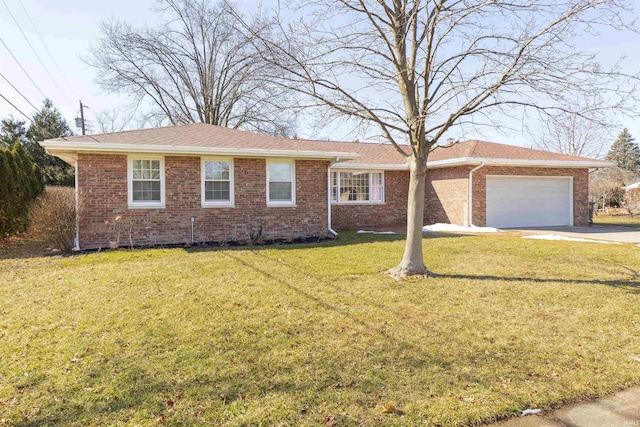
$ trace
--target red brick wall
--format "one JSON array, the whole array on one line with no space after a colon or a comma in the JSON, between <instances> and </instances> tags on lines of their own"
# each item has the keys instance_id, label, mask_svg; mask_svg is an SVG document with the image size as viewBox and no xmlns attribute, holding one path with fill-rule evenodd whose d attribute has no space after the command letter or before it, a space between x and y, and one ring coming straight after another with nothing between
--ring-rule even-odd
<instances>
[{"instance_id":1,"label":"red brick wall","mask_svg":"<svg viewBox=\"0 0 640 427\"><path fill-rule=\"evenodd\" d=\"M463 225L467 224L468 212L468 178L470 167L465 166L463 167L429 169L427 173L427 179L425 193L425 216L424 220L425 224L444 223Z\"/></svg>"},{"instance_id":2,"label":"red brick wall","mask_svg":"<svg viewBox=\"0 0 640 427\"><path fill-rule=\"evenodd\" d=\"M550 176L573 176L573 196L574 226L584 226L588 225L588 169L546 168L504 167L490 167L486 166L473 173L473 219L474 225L483 226L486 224L486 175L493 175Z\"/></svg>"},{"instance_id":3,"label":"red brick wall","mask_svg":"<svg viewBox=\"0 0 640 427\"><path fill-rule=\"evenodd\" d=\"M332 224L334 228L378 228L390 226L406 226L407 195L409 184L409 171L385 171L385 203L372 205L362 204L332 204ZM454 168L434 169L428 171L425 193L425 224L430 224L438 222L462 224L468 209L467 195L468 191L468 168Z\"/></svg>"},{"instance_id":4,"label":"red brick wall","mask_svg":"<svg viewBox=\"0 0 640 427\"><path fill-rule=\"evenodd\" d=\"M407 196L409 181L409 171L384 171L384 178L385 202L380 204L332 204L332 226L334 229L345 228L374 228L392 226L399 226L406 225Z\"/></svg>"},{"instance_id":5,"label":"red brick wall","mask_svg":"<svg viewBox=\"0 0 640 427\"><path fill-rule=\"evenodd\" d=\"M119 246L127 246L131 237L135 245L147 245L177 243L189 243L191 239L191 217L195 217L194 230L194 241L201 242L246 241L262 229L262 237L266 239L289 239L322 235L327 229L327 203L326 194L328 161L296 160L296 207L266 207L266 163L264 159L234 159L235 185L235 207L201 208L200 157L165 156L166 207L162 209L129 209L127 195L127 155L80 154L78 160L78 179L84 214L80 223L79 235L81 248L109 247L111 241L119 239Z\"/></svg>"}]
</instances>

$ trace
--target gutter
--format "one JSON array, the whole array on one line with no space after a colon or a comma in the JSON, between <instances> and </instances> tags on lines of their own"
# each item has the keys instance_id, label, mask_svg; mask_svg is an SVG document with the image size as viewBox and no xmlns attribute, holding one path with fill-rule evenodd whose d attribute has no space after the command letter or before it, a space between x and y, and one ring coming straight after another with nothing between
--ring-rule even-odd
<instances>
[{"instance_id":1,"label":"gutter","mask_svg":"<svg viewBox=\"0 0 640 427\"><path fill-rule=\"evenodd\" d=\"M339 157L336 157L335 160L331 160L327 168L327 202L328 206L327 217L327 229L333 236L337 237L338 233L332 227L332 223L331 212L332 208L331 179L331 169L333 165L341 161Z\"/></svg>"},{"instance_id":2,"label":"gutter","mask_svg":"<svg viewBox=\"0 0 640 427\"><path fill-rule=\"evenodd\" d=\"M331 160L337 158L344 160L353 160L359 158L360 154L353 152L341 152L306 150L289 150L245 148L211 147L183 146L132 144L99 143L93 142L72 142L42 141L41 146L50 154L59 156L69 153L87 152L92 153L137 153L171 155L198 155L203 156L210 155L244 157L312 159L324 159Z\"/></svg>"},{"instance_id":3,"label":"gutter","mask_svg":"<svg viewBox=\"0 0 640 427\"><path fill-rule=\"evenodd\" d=\"M469 177L468 188L469 193L468 201L469 199L468 221L468 226L474 226L473 221L473 172L474 172L485 166L485 162L483 160L480 165L474 168L469 171Z\"/></svg>"},{"instance_id":4,"label":"gutter","mask_svg":"<svg viewBox=\"0 0 640 427\"><path fill-rule=\"evenodd\" d=\"M78 172L78 162L76 158L75 163L74 177L75 183L75 208L76 214L75 223L76 229L74 245L76 252L80 250L79 232L80 220L80 215L79 211L80 207L79 190L78 183L79 185Z\"/></svg>"},{"instance_id":5,"label":"gutter","mask_svg":"<svg viewBox=\"0 0 640 427\"><path fill-rule=\"evenodd\" d=\"M488 164L495 166L528 167L551 168L602 168L616 166L611 162L595 160L591 161L585 160L538 160L516 159L485 158L469 157L461 157L452 159L431 161L427 164L427 169L432 169L461 166ZM408 164L395 163L393 164L373 164L349 162L334 166L335 169L369 170L373 171L378 170L409 170Z\"/></svg>"}]
</instances>

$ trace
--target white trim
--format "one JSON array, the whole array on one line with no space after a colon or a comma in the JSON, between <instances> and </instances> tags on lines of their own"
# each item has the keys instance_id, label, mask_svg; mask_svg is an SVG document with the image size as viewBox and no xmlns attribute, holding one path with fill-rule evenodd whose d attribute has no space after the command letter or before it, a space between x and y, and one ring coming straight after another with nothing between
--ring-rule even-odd
<instances>
[{"instance_id":1,"label":"white trim","mask_svg":"<svg viewBox=\"0 0 640 427\"><path fill-rule=\"evenodd\" d=\"M409 164L375 164L353 163L342 163L331 166L333 170L334 169L362 170L373 171L379 170L382 171L405 170L409 170Z\"/></svg>"},{"instance_id":2,"label":"white trim","mask_svg":"<svg viewBox=\"0 0 640 427\"><path fill-rule=\"evenodd\" d=\"M152 209L165 208L165 161L164 156L138 155L129 155L127 159L127 182L128 204L128 209ZM161 188L160 186L161 199L159 202L153 201L133 201L133 192L132 188L133 176L133 169L132 164L134 160L160 160L160 180Z\"/></svg>"},{"instance_id":3,"label":"white trim","mask_svg":"<svg viewBox=\"0 0 640 427\"><path fill-rule=\"evenodd\" d=\"M428 163L428 167L435 168L456 166L459 165L479 165L484 162L486 166L511 166L553 168L588 168L611 167L615 166L615 163L597 160L589 161L577 160L573 161L565 160L540 160L518 159L500 159L472 157L465 157L463 158L451 159L439 161L435 161Z\"/></svg>"},{"instance_id":4,"label":"white trim","mask_svg":"<svg viewBox=\"0 0 640 427\"><path fill-rule=\"evenodd\" d=\"M329 195L332 205L384 205L386 202L386 190L385 171L381 169L357 170L359 169L342 169L335 171L337 175L336 179L337 189L337 200L334 200L332 196L331 185L329 188ZM372 186L371 173L377 173L381 174L382 184L382 200L354 201L340 201L340 172L347 172L360 173L365 172L369 173L369 196L371 200Z\"/></svg>"},{"instance_id":5,"label":"white trim","mask_svg":"<svg viewBox=\"0 0 640 427\"><path fill-rule=\"evenodd\" d=\"M268 159L266 162L266 201L268 207L296 207L296 164L295 160L289 159ZM286 163L291 165L291 201L280 201L282 200L272 201L270 200L269 183L270 175L269 170L271 164L281 164Z\"/></svg>"},{"instance_id":6,"label":"white trim","mask_svg":"<svg viewBox=\"0 0 640 427\"><path fill-rule=\"evenodd\" d=\"M204 208L227 207L235 207L235 190L234 167L234 159L227 157L201 157L201 206ZM205 163L211 161L223 161L229 163L230 201L207 201L205 198Z\"/></svg>"},{"instance_id":7,"label":"white trim","mask_svg":"<svg viewBox=\"0 0 640 427\"><path fill-rule=\"evenodd\" d=\"M577 161L559 160L538 160L516 159L502 159L471 157L461 157L452 159L433 161L428 161L427 168L432 169L468 165L477 166L483 163L487 166L504 166L527 167L558 168L595 168L612 167L616 165L611 162L595 160L591 161L575 160ZM335 169L372 170L378 169L387 170L409 170L409 164L375 164L353 163L342 163L331 167Z\"/></svg>"},{"instance_id":8,"label":"white trim","mask_svg":"<svg viewBox=\"0 0 640 427\"><path fill-rule=\"evenodd\" d=\"M328 231L333 235L337 237L338 233L332 228L332 182L331 177L332 173L331 168L335 162L330 162L330 163L327 169L327 206L328 212L327 217Z\"/></svg>"},{"instance_id":9,"label":"white trim","mask_svg":"<svg viewBox=\"0 0 640 427\"><path fill-rule=\"evenodd\" d=\"M557 179L569 179L569 226L574 226L574 177L565 175L553 176L527 175L485 175L485 192L487 187L486 181L490 178L516 178ZM485 219L486 217L486 197L485 195Z\"/></svg>"},{"instance_id":10,"label":"white trim","mask_svg":"<svg viewBox=\"0 0 640 427\"><path fill-rule=\"evenodd\" d=\"M194 155L246 157L277 158L320 159L329 159L339 161L353 160L360 157L360 154L352 152L342 152L295 150L262 149L246 148L211 147L134 144L99 143L94 141L71 142L65 141L44 141L40 143L50 154L60 156L60 153L78 152L113 153L137 153L171 155L180 155L189 154Z\"/></svg>"},{"instance_id":11,"label":"white trim","mask_svg":"<svg viewBox=\"0 0 640 427\"><path fill-rule=\"evenodd\" d=\"M79 190L78 183L79 185L78 170L78 165L79 163L77 159L75 161L74 181L75 189L74 193L75 197L75 204L76 214L75 223L76 227L75 240L75 247L76 251L80 250L79 232L80 222L80 215L79 211L80 205Z\"/></svg>"}]
</instances>

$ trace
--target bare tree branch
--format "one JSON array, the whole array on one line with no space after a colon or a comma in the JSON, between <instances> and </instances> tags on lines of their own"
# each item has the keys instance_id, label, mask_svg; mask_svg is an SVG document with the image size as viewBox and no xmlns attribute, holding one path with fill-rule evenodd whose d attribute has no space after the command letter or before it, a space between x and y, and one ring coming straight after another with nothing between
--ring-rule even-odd
<instances>
[{"instance_id":1,"label":"bare tree branch","mask_svg":"<svg viewBox=\"0 0 640 427\"><path fill-rule=\"evenodd\" d=\"M165 22L157 27L135 28L125 22L103 22L100 27L102 36L85 61L99 70L97 82L104 91L130 95L135 103L146 102L151 108L146 115L157 117L164 116L164 120L172 124L200 122L275 134L292 127L294 116L286 107L290 104L291 92L288 87L271 83L271 76L280 72L268 61L264 61L251 36L244 34L237 29L235 6L225 2L213 3L203 0L162 0L156 11ZM262 37L270 31L269 25L259 18L250 21L254 32Z\"/></svg>"}]
</instances>

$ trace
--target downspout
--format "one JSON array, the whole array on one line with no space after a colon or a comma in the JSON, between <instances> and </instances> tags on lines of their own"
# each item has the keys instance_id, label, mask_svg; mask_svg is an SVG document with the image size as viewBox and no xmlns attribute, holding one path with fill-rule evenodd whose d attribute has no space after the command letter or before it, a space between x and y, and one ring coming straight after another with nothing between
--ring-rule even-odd
<instances>
[{"instance_id":1,"label":"downspout","mask_svg":"<svg viewBox=\"0 0 640 427\"><path fill-rule=\"evenodd\" d=\"M336 157L336 159L331 161L330 162L327 169L327 202L328 206L327 219L327 229L332 235L337 237L338 233L332 228L332 222L331 215L332 205L331 182L331 166L340 161L340 157Z\"/></svg>"},{"instance_id":2,"label":"downspout","mask_svg":"<svg viewBox=\"0 0 640 427\"><path fill-rule=\"evenodd\" d=\"M469 177L468 188L469 194L468 201L469 199L468 214L468 226L474 226L473 221L473 172L474 172L485 166L485 162L482 160L481 164L474 168L469 171Z\"/></svg>"},{"instance_id":3,"label":"downspout","mask_svg":"<svg viewBox=\"0 0 640 427\"><path fill-rule=\"evenodd\" d=\"M79 234L80 218L79 208L80 206L79 193L79 189L78 185L79 181L78 176L78 161L76 158L75 163L75 175L74 179L75 183L75 204L76 216L75 221L76 229L74 246L76 251L80 250Z\"/></svg>"}]
</instances>

